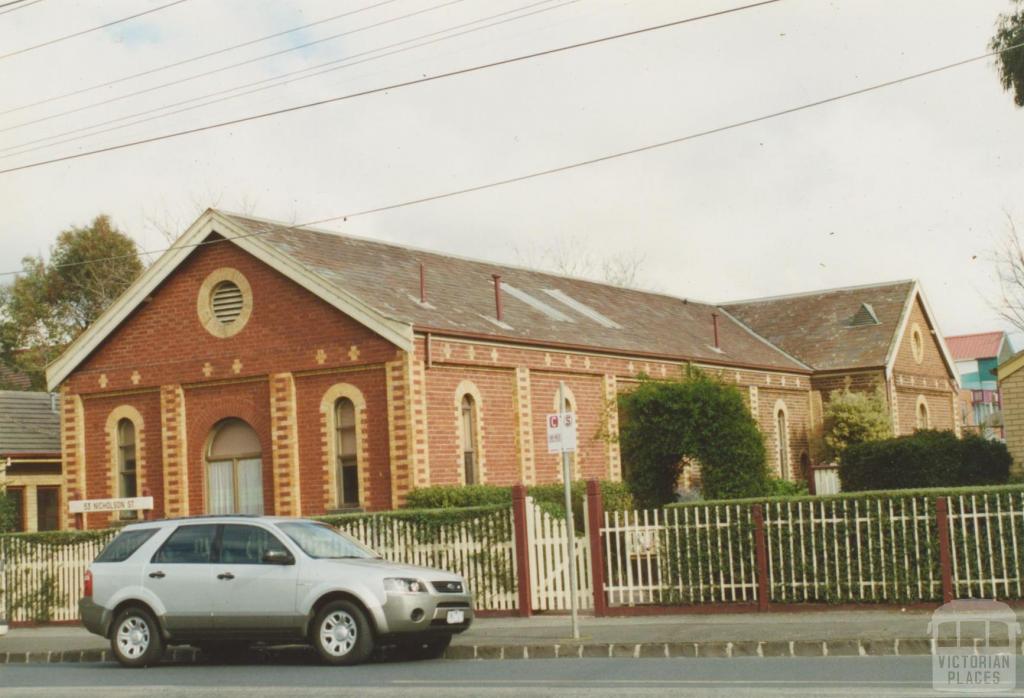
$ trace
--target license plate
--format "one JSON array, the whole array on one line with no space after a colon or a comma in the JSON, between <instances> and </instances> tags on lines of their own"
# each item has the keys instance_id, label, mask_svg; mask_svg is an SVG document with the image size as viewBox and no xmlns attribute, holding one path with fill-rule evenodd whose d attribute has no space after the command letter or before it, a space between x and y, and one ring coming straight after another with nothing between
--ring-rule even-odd
<instances>
[{"instance_id":1,"label":"license plate","mask_svg":"<svg viewBox=\"0 0 1024 698\"><path fill-rule=\"evenodd\" d=\"M447 624L459 624L463 623L465 618L463 610L449 610L447 613Z\"/></svg>"}]
</instances>

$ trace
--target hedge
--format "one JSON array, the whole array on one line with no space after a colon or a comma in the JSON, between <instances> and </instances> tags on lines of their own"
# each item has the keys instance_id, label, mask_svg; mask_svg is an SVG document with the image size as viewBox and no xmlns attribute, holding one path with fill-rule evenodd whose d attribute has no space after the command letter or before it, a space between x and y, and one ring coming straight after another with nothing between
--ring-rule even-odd
<instances>
[{"instance_id":1,"label":"hedge","mask_svg":"<svg viewBox=\"0 0 1024 698\"><path fill-rule=\"evenodd\" d=\"M841 459L839 473L843 488L847 492L880 489L900 490L910 488L1006 484L1012 460L1005 445L972 434L960 440L950 431L923 430L907 436L852 445L848 448Z\"/></svg>"}]
</instances>

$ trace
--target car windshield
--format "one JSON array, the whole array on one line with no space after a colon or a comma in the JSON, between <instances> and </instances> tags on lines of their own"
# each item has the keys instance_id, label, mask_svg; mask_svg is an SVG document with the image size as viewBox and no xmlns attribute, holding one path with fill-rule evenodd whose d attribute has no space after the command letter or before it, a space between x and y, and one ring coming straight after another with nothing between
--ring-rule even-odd
<instances>
[{"instance_id":1,"label":"car windshield","mask_svg":"<svg viewBox=\"0 0 1024 698\"><path fill-rule=\"evenodd\" d=\"M327 525L318 523L297 521L279 523L278 527L308 555L313 558L330 559L342 559L346 558L371 559L381 557L373 551L352 538Z\"/></svg>"}]
</instances>

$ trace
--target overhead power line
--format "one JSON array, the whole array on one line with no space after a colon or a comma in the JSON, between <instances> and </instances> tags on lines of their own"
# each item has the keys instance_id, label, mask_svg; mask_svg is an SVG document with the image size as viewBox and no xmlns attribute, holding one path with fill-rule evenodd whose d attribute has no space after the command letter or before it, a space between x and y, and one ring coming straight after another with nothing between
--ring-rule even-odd
<instances>
[{"instance_id":1,"label":"overhead power line","mask_svg":"<svg viewBox=\"0 0 1024 698\"><path fill-rule=\"evenodd\" d=\"M453 197L571 170L690 141L832 103L904 83L992 57L1024 46L1022 42L1003 49L879 83L811 102L655 143L649 144L547 169L451 191L407 200L400 202L284 226L287 231L392 210ZM194 248L233 240L262 236L274 231L269 230L184 245L140 252L145 255L159 254L174 249ZM126 259L133 255L119 255L56 266L60 268ZM21 274L23 270L0 272L0 276L9 276Z\"/></svg>"},{"instance_id":2,"label":"overhead power line","mask_svg":"<svg viewBox=\"0 0 1024 698\"><path fill-rule=\"evenodd\" d=\"M24 2L24 0L17 0L17 3L6 3L8 4L0 7L7 7L10 5L16 5L0 11L0 15L1 15L27 8L40 2L43 0L32 0L28 2Z\"/></svg>"},{"instance_id":3,"label":"overhead power line","mask_svg":"<svg viewBox=\"0 0 1024 698\"><path fill-rule=\"evenodd\" d=\"M766 5L778 3L782 0L762 0L758 2L637 29L491 62L360 91L247 116L82 152L38 161L0 170L0 175L60 162L78 159L146 144L185 136L304 110L370 95L388 92L415 85L427 83L547 56L678 26Z\"/></svg>"},{"instance_id":4,"label":"overhead power line","mask_svg":"<svg viewBox=\"0 0 1024 698\"><path fill-rule=\"evenodd\" d=\"M298 45L195 74L78 107L69 109L13 125L0 128L1 133L52 120L64 116L103 106L185 83L299 50L315 45L383 26L464 2L467 0L446 0L445 2L410 12Z\"/></svg>"},{"instance_id":5,"label":"overhead power line","mask_svg":"<svg viewBox=\"0 0 1024 698\"><path fill-rule=\"evenodd\" d=\"M157 73L166 70L266 41L305 29L320 25L396 2L399 0L383 0L370 5L261 37L236 44L181 60L100 83L19 106L0 111L0 115L11 113L70 97L75 96L137 78Z\"/></svg>"},{"instance_id":6,"label":"overhead power line","mask_svg":"<svg viewBox=\"0 0 1024 698\"><path fill-rule=\"evenodd\" d=\"M386 45L315 65L169 104L14 145L0 147L0 159L6 159L72 142L213 105L359 65L488 29L574 4L581 0L567 0L555 5L549 5L556 0L540 0L532 3ZM542 5L550 6L524 12ZM101 128L112 124L121 124L108 128ZM161 113L176 107L183 108Z\"/></svg>"},{"instance_id":7,"label":"overhead power line","mask_svg":"<svg viewBox=\"0 0 1024 698\"><path fill-rule=\"evenodd\" d=\"M0 55L0 60L48 46L73 38L106 28L150 14L184 3L189 0L176 0L157 7L93 27L49 40L42 43L20 49L15 51Z\"/></svg>"}]
</instances>

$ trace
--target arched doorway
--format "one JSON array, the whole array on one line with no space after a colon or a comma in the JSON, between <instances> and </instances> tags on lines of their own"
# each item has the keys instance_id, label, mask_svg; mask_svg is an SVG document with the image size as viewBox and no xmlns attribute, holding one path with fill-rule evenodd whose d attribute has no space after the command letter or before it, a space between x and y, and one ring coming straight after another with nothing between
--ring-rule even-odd
<instances>
[{"instance_id":1,"label":"arched doorway","mask_svg":"<svg viewBox=\"0 0 1024 698\"><path fill-rule=\"evenodd\" d=\"M235 513L260 515L264 513L263 500L261 446L257 433L243 420L231 418L219 422L215 427L210 438L206 456L207 470L207 512L211 514L230 514Z\"/></svg>"}]
</instances>

